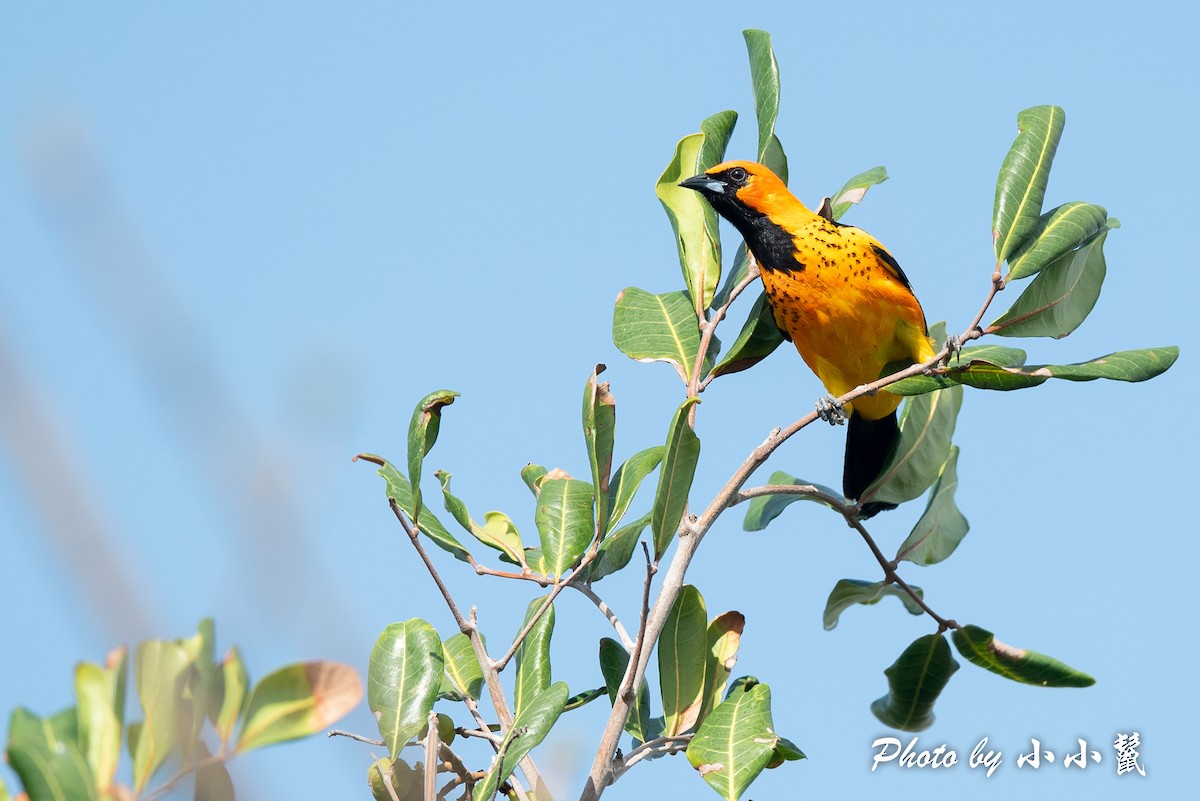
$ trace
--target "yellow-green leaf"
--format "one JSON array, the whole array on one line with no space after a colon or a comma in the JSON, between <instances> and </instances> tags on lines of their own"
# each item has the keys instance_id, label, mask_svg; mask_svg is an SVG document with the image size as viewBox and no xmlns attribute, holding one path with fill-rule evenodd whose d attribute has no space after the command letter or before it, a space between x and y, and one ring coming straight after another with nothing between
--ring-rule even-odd
<instances>
[{"instance_id":1,"label":"yellow-green leaf","mask_svg":"<svg viewBox=\"0 0 1200 801\"><path fill-rule=\"evenodd\" d=\"M254 686L247 700L243 723L235 749L239 753L271 744L308 736L326 729L353 709L362 698L362 684L355 669L347 664L325 661L312 661L289 665L267 675Z\"/></svg>"},{"instance_id":2,"label":"yellow-green leaf","mask_svg":"<svg viewBox=\"0 0 1200 801\"><path fill-rule=\"evenodd\" d=\"M709 654L707 639L708 621L704 599L697 588L691 585L683 585L669 613L658 642L658 661L665 728L664 736L673 736L684 733L695 725L704 704L706 670Z\"/></svg>"},{"instance_id":3,"label":"yellow-green leaf","mask_svg":"<svg viewBox=\"0 0 1200 801\"><path fill-rule=\"evenodd\" d=\"M95 778L97 790L106 794L112 786L120 758L122 741L127 673L127 649L123 646L108 653L104 666L83 662L76 667L75 682L78 715L79 745Z\"/></svg>"}]
</instances>

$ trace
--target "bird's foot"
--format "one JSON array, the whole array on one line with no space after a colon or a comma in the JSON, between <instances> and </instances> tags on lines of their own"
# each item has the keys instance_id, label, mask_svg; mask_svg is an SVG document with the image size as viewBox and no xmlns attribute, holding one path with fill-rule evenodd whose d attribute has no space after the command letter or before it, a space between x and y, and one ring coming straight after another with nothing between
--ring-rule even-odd
<instances>
[{"instance_id":1,"label":"bird's foot","mask_svg":"<svg viewBox=\"0 0 1200 801\"><path fill-rule=\"evenodd\" d=\"M846 421L846 416L844 406L835 398L831 395L826 395L818 400L815 405L818 417L831 425L843 425Z\"/></svg>"},{"instance_id":2,"label":"bird's foot","mask_svg":"<svg viewBox=\"0 0 1200 801\"><path fill-rule=\"evenodd\" d=\"M947 337L944 346L947 355L943 358L943 364L948 365L951 360L957 357L960 353L964 344L961 336L956 334L952 334Z\"/></svg>"}]
</instances>

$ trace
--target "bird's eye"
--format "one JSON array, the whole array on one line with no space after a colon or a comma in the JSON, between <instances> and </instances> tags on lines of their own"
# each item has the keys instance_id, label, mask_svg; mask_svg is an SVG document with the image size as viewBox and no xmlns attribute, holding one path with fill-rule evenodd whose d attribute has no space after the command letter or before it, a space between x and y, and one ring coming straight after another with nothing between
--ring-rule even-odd
<instances>
[{"instance_id":1,"label":"bird's eye","mask_svg":"<svg viewBox=\"0 0 1200 801\"><path fill-rule=\"evenodd\" d=\"M734 182L740 184L744 183L749 175L744 168L736 167L729 171L729 178Z\"/></svg>"}]
</instances>

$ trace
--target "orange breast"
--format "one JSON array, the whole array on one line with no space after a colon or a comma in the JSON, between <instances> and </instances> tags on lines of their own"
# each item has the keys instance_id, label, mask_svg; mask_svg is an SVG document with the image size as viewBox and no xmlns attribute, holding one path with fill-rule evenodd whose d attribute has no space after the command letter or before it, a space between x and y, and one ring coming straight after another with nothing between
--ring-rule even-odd
<instances>
[{"instance_id":1,"label":"orange breast","mask_svg":"<svg viewBox=\"0 0 1200 801\"><path fill-rule=\"evenodd\" d=\"M798 270L763 270L763 281L778 325L790 336L801 356L832 395L839 396L860 385L876 380L890 362L923 362L935 355L926 334L923 310L910 289L871 247L874 240L857 228L839 227L819 218L798 231L794 240ZM853 410L869 419L878 419L894 411L902 398L883 391L854 401Z\"/></svg>"}]
</instances>

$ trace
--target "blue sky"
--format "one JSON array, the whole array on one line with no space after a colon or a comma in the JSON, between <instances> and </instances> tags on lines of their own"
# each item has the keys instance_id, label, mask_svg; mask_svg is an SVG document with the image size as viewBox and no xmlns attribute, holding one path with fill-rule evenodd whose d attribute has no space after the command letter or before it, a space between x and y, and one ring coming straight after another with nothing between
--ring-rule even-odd
<instances>
[{"instance_id":1,"label":"blue sky","mask_svg":"<svg viewBox=\"0 0 1200 801\"><path fill-rule=\"evenodd\" d=\"M1195 7L1185 3L936 5L779 3L746 8L695 2L572 9L557 3L467 7L366 4L337 12L279 4L193 8L8 6L0 14L0 360L9 362L0 392L0 561L8 606L0 630L0 714L21 703L46 714L69 702L73 663L143 636L185 636L201 616L215 615L220 648L239 643L255 676L287 661L322 656L364 667L373 640L388 622L422 616L449 635L451 619L389 515L380 479L350 456L368 450L401 459L411 405L434 388L460 390L429 464L455 473L455 490L474 510L505 509L533 539L532 503L517 473L529 460L586 474L578 401L593 364L604 361L618 403L617 459L661 441L682 390L669 367L629 362L610 342L612 300L626 285L667 292L681 281L669 226L652 189L677 140L725 107L743 115L729 155L753 156L753 107L741 29L771 31L783 78L778 132L790 157L792 189L813 203L859 171L883 163L892 177L846 217L887 244L911 278L930 319L967 324L988 287L993 184L1021 108L1054 102L1068 113L1045 204L1099 202L1124 225L1107 240L1108 278L1093 316L1066 341L1026 340L1031 361L1071 362L1127 348L1180 344L1180 363L1152 384L1050 384L1019 394L968 393L958 424L960 503L973 529L948 563L904 572L939 611L1093 673L1097 686L1048 692L1013 684L964 663L944 694L922 745L950 744L962 759L984 735L1006 760L991 780L969 770L869 772L872 739L887 733L868 708L887 689L881 670L930 625L891 602L849 610L833 633L820 628L825 598L838 578L876 578L872 557L828 511L793 507L765 533L745 534L733 512L707 538L690 575L714 613L737 608L749 620L737 669L772 684L776 727L811 757L763 775L750 798L863 793L1173 797L1190 784L1189 568L1198 556L1191 503L1198 439L1193 409L1195 261ZM691 499L703 504L771 427L804 415L822 390L794 352L782 350L752 371L715 382L698 415L704 453ZM252 754L232 768L247 797L350 795L362 783L368 748L317 740ZM554 670L576 690L600 683L594 650L607 625L579 596L560 606ZM603 716L600 702L565 718L541 754L559 798L575 797ZM514 634L533 588L475 578L446 558L443 571L462 605L476 605L495 643ZM767 466L836 485L844 433L807 429ZM681 756L637 767L609 792L618 799L675 791L709 797ZM1015 770L1032 736L1062 754L1083 736L1106 760L1084 772ZM1109 744L1115 732L1138 729L1150 778L1116 778ZM886 551L900 543L920 510L905 507L872 525ZM636 575L598 585L624 618L636 620ZM83 531L100 537L121 575L77 542ZM373 727L364 705L345 724L362 732Z\"/></svg>"}]
</instances>

